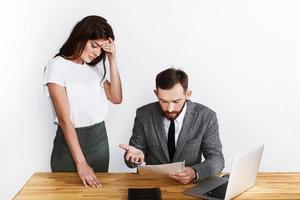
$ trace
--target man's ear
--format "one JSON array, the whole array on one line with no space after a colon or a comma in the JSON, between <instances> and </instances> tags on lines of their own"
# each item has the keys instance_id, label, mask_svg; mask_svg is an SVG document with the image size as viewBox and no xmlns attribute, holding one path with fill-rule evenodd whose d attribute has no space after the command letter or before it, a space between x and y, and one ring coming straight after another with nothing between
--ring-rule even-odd
<instances>
[{"instance_id":1,"label":"man's ear","mask_svg":"<svg viewBox=\"0 0 300 200\"><path fill-rule=\"evenodd\" d=\"M154 88L154 92L156 96L158 95L158 91L155 89Z\"/></svg>"},{"instance_id":2,"label":"man's ear","mask_svg":"<svg viewBox=\"0 0 300 200\"><path fill-rule=\"evenodd\" d=\"M192 91L191 90L187 90L186 93L186 98L188 101L191 95L192 95Z\"/></svg>"}]
</instances>

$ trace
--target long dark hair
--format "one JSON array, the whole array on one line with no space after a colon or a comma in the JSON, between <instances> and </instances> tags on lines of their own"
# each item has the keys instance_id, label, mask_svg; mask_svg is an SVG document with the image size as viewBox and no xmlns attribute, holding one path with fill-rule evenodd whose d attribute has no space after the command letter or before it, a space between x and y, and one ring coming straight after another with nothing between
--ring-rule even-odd
<instances>
[{"instance_id":1,"label":"long dark hair","mask_svg":"<svg viewBox=\"0 0 300 200\"><path fill-rule=\"evenodd\" d=\"M76 24L71 33L69 37L62 47L60 48L59 53L54 56L61 56L68 60L72 60L76 59L80 57L86 44L89 40L104 39L108 39L109 37L113 40L115 39L112 28L107 22L105 18L99 16L91 15L93 16L88 16L84 18ZM103 50L100 55L94 59L94 60L87 64L91 66L95 66L97 64L101 61L103 61L104 73L102 81L106 74L106 65L105 67L106 54Z\"/></svg>"}]
</instances>

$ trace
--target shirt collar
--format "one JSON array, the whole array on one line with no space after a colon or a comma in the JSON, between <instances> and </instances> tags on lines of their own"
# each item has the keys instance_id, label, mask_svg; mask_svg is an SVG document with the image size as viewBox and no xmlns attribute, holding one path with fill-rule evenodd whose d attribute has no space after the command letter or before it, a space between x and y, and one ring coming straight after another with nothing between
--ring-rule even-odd
<instances>
[{"instance_id":1,"label":"shirt collar","mask_svg":"<svg viewBox=\"0 0 300 200\"><path fill-rule=\"evenodd\" d=\"M174 120L180 123L182 123L185 115L186 113L187 107L187 103L185 103L184 105L184 109L183 107L181 114L180 112L179 116Z\"/></svg>"}]
</instances>

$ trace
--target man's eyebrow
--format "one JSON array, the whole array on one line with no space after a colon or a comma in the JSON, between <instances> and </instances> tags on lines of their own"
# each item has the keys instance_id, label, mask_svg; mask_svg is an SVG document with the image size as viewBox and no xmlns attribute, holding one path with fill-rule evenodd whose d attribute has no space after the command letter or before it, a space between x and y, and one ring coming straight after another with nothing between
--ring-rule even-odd
<instances>
[{"instance_id":1,"label":"man's eyebrow","mask_svg":"<svg viewBox=\"0 0 300 200\"><path fill-rule=\"evenodd\" d=\"M168 101L162 98L158 98L161 100L167 102L175 102L181 100L181 98L179 99Z\"/></svg>"}]
</instances>

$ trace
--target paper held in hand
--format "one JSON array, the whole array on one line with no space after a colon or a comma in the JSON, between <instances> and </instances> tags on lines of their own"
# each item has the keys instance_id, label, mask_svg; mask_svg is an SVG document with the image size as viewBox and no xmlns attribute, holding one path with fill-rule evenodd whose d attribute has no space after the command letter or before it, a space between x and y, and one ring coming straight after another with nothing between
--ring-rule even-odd
<instances>
[{"instance_id":1,"label":"paper held in hand","mask_svg":"<svg viewBox=\"0 0 300 200\"><path fill-rule=\"evenodd\" d=\"M170 174L174 175L175 173L183 171L183 169L185 165L185 161L181 161L183 162L178 162L174 163L157 165L140 165L137 167L137 171L139 175L148 175L157 174L168 175Z\"/></svg>"}]
</instances>

